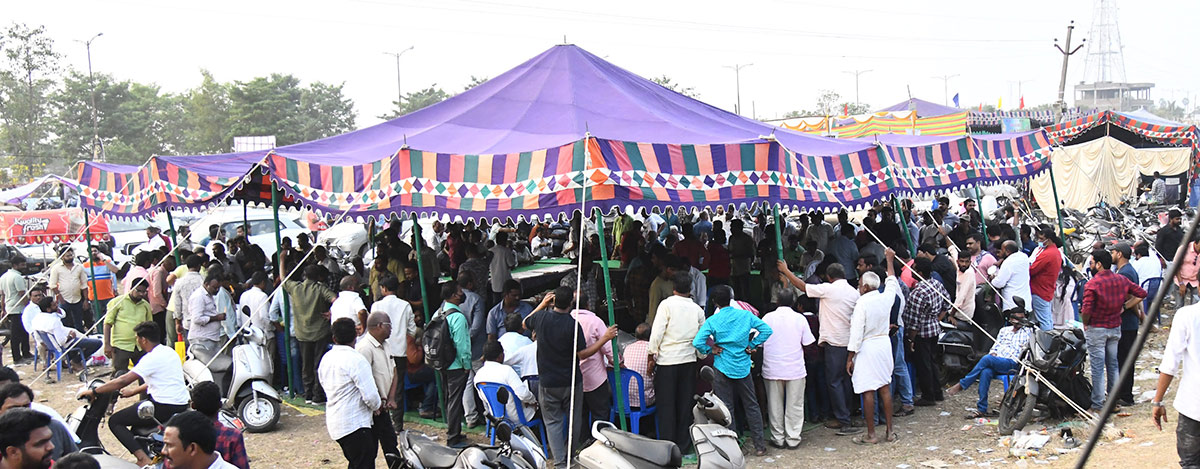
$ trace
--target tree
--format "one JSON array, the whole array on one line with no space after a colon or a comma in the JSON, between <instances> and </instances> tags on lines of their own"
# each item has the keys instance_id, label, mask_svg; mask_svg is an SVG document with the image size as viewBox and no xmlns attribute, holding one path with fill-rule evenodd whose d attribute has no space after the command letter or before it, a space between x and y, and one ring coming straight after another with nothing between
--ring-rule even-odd
<instances>
[{"instance_id":1,"label":"tree","mask_svg":"<svg viewBox=\"0 0 1200 469\"><path fill-rule=\"evenodd\" d=\"M180 130L182 138L180 152L186 154L208 154L228 151L232 148L230 116L231 101L229 84L217 82L209 71L201 69L202 79L201 84L185 93L179 98L185 117L181 122Z\"/></svg>"},{"instance_id":2,"label":"tree","mask_svg":"<svg viewBox=\"0 0 1200 469\"><path fill-rule=\"evenodd\" d=\"M278 146L318 139L353 130L354 113L352 101L342 94L342 85L333 86L315 81L306 88L301 88L299 79L291 75L273 74L269 77L259 77L247 82L235 82L230 88L229 122L231 136L275 135Z\"/></svg>"},{"instance_id":3,"label":"tree","mask_svg":"<svg viewBox=\"0 0 1200 469\"><path fill-rule=\"evenodd\" d=\"M405 94L403 102L393 101L393 105L396 109L390 113L377 116L381 119L388 120L422 109L431 105L436 104L452 96L444 91L434 84L429 87L415 92L410 92Z\"/></svg>"},{"instance_id":4,"label":"tree","mask_svg":"<svg viewBox=\"0 0 1200 469\"><path fill-rule=\"evenodd\" d=\"M470 82L465 86L463 91L469 90L489 80L489 78L485 77L480 78L472 75L470 77Z\"/></svg>"},{"instance_id":5,"label":"tree","mask_svg":"<svg viewBox=\"0 0 1200 469\"><path fill-rule=\"evenodd\" d=\"M110 75L99 74L94 76L96 110L98 117L98 133L107 161L116 163L139 164L152 155L171 153L180 146L179 130L183 114L178 96L161 93L157 85L114 80ZM73 71L65 77L61 88L51 96L55 113L52 129L57 138L55 143L58 151L69 163L79 159L88 159L92 152L93 129L91 123L91 107L92 86L87 75Z\"/></svg>"},{"instance_id":6,"label":"tree","mask_svg":"<svg viewBox=\"0 0 1200 469\"><path fill-rule=\"evenodd\" d=\"M0 141L5 151L22 159L35 160L50 155L51 141L50 117L52 112L48 96L55 85L53 77L58 72L60 55L53 50L53 40L48 37L43 26L31 28L23 24L14 23L0 37L0 48L4 51L3 66L0 70Z\"/></svg>"},{"instance_id":7,"label":"tree","mask_svg":"<svg viewBox=\"0 0 1200 469\"><path fill-rule=\"evenodd\" d=\"M840 98L840 96L836 91L828 89L819 90L819 95L816 103L816 107L815 111L824 116L833 115L835 112L840 113L841 109L835 109L836 104Z\"/></svg>"},{"instance_id":8,"label":"tree","mask_svg":"<svg viewBox=\"0 0 1200 469\"><path fill-rule=\"evenodd\" d=\"M355 129L355 120L356 114L352 100L344 96L343 91L344 83L335 86L315 81L302 91L300 104L302 141L314 140L347 132Z\"/></svg>"},{"instance_id":9,"label":"tree","mask_svg":"<svg viewBox=\"0 0 1200 469\"><path fill-rule=\"evenodd\" d=\"M674 91L687 97L696 98L698 94L693 87L684 87L678 83L673 81L670 77L664 75L651 79L651 81L672 91Z\"/></svg>"}]
</instances>

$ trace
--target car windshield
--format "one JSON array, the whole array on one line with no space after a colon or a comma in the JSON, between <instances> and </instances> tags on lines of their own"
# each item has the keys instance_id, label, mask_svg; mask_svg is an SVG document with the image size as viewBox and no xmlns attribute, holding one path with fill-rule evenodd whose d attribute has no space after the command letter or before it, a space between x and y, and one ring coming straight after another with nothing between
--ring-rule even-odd
<instances>
[{"instance_id":1,"label":"car windshield","mask_svg":"<svg viewBox=\"0 0 1200 469\"><path fill-rule=\"evenodd\" d=\"M110 232L124 232L146 230L144 229L152 224L146 220L116 220L114 219L107 222Z\"/></svg>"}]
</instances>

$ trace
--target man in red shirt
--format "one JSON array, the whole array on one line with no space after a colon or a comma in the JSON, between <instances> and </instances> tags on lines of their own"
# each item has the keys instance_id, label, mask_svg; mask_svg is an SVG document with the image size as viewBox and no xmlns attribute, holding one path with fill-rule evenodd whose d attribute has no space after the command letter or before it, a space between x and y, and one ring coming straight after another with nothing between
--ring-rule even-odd
<instances>
[{"instance_id":1,"label":"man in red shirt","mask_svg":"<svg viewBox=\"0 0 1200 469\"><path fill-rule=\"evenodd\" d=\"M695 233L693 224L688 223L682 226L682 234L684 239L676 243L673 248L673 254L687 259L690 265L702 271L707 270L709 266L708 252L705 246L698 238Z\"/></svg>"},{"instance_id":2,"label":"man in red shirt","mask_svg":"<svg viewBox=\"0 0 1200 469\"><path fill-rule=\"evenodd\" d=\"M1059 248L1061 242L1051 227L1043 225L1036 234L1038 245L1033 262L1030 267L1030 287L1032 295L1032 307L1035 319L1041 330L1053 330L1053 319L1051 307L1051 303L1054 297L1054 290L1062 265L1062 258Z\"/></svg>"},{"instance_id":3,"label":"man in red shirt","mask_svg":"<svg viewBox=\"0 0 1200 469\"><path fill-rule=\"evenodd\" d=\"M1081 317L1084 328L1092 379L1091 410L1098 412L1105 401L1106 393L1117 382L1118 370L1117 350L1120 337L1121 315L1127 304L1134 304L1147 296L1147 292L1125 277L1111 272L1112 258L1110 252L1103 250L1097 250L1092 253L1092 270L1097 272L1087 284L1084 292ZM1104 380L1106 369L1108 380Z\"/></svg>"}]
</instances>

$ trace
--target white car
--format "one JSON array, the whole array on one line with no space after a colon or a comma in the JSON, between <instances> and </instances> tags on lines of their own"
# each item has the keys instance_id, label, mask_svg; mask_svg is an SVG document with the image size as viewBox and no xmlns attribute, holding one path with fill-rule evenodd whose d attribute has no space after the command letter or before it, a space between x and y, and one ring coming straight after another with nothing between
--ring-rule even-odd
<instances>
[{"instance_id":1,"label":"white car","mask_svg":"<svg viewBox=\"0 0 1200 469\"><path fill-rule=\"evenodd\" d=\"M241 206L216 207L190 225L191 233L190 239L198 247L208 236L210 225L217 224L224 231L228 240L234 239L237 229L243 225L243 211ZM271 209L248 209L245 220L250 229L250 242L260 247L269 260L277 250L275 234L274 215ZM298 236L303 233L311 234L298 213L281 211L279 215L279 227L281 238L291 238L294 247Z\"/></svg>"},{"instance_id":2,"label":"white car","mask_svg":"<svg viewBox=\"0 0 1200 469\"><path fill-rule=\"evenodd\" d=\"M365 258L367 257L369 235L365 225L361 223L347 221L338 223L319 233L316 244L337 247L344 253Z\"/></svg>"}]
</instances>

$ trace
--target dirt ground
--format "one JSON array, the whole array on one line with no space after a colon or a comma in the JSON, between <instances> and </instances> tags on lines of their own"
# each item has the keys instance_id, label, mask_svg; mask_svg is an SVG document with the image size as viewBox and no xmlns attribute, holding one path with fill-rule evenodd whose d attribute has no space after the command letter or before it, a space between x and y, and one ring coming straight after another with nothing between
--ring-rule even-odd
<instances>
[{"instance_id":1,"label":"dirt ground","mask_svg":"<svg viewBox=\"0 0 1200 469\"><path fill-rule=\"evenodd\" d=\"M919 408L914 416L897 418L895 424L900 437L898 442L867 446L854 445L849 437L836 437L832 431L819 426L804 433L804 440L798 450L770 450L766 457L749 457L747 467L880 467L913 468L963 466L996 467L1073 467L1079 450L1060 452L1062 441L1052 430L1050 442L1035 456L1022 460L1008 455L1008 448L998 445L1001 438L994 423L979 425L962 417L972 407L977 396L973 388L947 400L937 407ZM1136 405L1122 410L1130 416L1115 418L1115 424L1126 436L1102 441L1089 461L1088 468L1145 467L1150 468L1179 467L1175 449L1175 410L1168 408L1170 423L1161 433L1153 426L1146 391L1152 391L1157 375L1152 371L1159 363L1168 332L1164 330L1152 336L1138 362L1135 389ZM345 463L339 448L326 433L323 414L308 409L303 413L298 409L285 406L279 426L274 431L264 434L247 434L245 438L252 467L344 467ZM64 375L63 382L50 384L42 380L29 383L40 401L67 415L80 405L72 396L83 385L72 376ZM1079 419L1065 422L1053 421L1032 422L1026 431L1074 424L1074 434L1082 440L1088 435ZM105 428L100 430L106 449L118 456L132 460ZM444 432L426 425L410 425L409 428L444 438ZM26 383L36 374L30 365L22 365L15 368ZM1002 386L997 380L992 387L990 403L997 408ZM469 437L474 442L486 442L479 429ZM134 400L122 400L120 406L131 405ZM1167 398L1173 400L1176 382ZM376 466L385 467L381 455Z\"/></svg>"}]
</instances>

